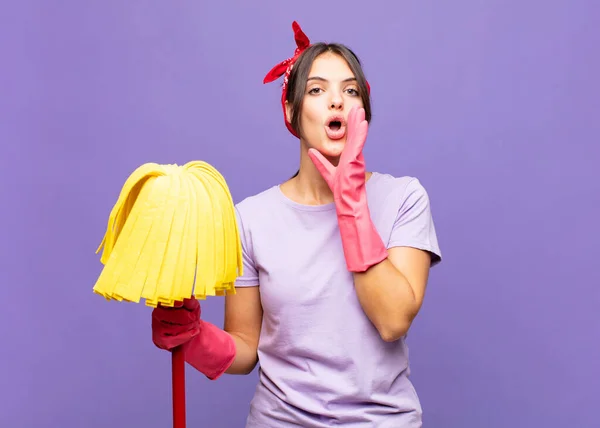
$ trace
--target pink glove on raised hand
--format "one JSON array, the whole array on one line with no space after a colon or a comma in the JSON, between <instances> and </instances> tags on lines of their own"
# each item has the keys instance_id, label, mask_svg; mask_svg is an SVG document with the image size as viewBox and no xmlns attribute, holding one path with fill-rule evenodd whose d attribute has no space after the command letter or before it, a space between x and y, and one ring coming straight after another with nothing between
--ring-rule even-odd
<instances>
[{"instance_id":1,"label":"pink glove on raised hand","mask_svg":"<svg viewBox=\"0 0 600 428\"><path fill-rule=\"evenodd\" d=\"M234 361L236 352L235 344L232 337L228 333L212 324L200 319L201 308L199 303L194 297L175 307L164 307L159 305L152 312L152 334L153 344L162 349L169 350L182 345L185 357L185 361L212 380L218 379Z\"/></svg>"},{"instance_id":2,"label":"pink glove on raised hand","mask_svg":"<svg viewBox=\"0 0 600 428\"><path fill-rule=\"evenodd\" d=\"M365 112L363 108L354 107L350 110L347 122L347 131L346 144L342 153L337 167L333 165L319 152L315 149L309 149L308 154L318 170L333 192L344 253L348 269L352 272L364 272L370 267L384 260L387 256L386 248L371 219L367 201L365 174L365 164L362 151L367 135L368 123L365 119Z\"/></svg>"}]
</instances>

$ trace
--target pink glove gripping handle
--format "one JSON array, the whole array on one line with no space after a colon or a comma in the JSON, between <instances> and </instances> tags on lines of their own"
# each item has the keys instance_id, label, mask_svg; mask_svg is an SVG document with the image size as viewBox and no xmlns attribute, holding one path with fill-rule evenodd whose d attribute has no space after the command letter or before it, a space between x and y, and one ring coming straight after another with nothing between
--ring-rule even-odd
<instances>
[{"instance_id":1,"label":"pink glove gripping handle","mask_svg":"<svg viewBox=\"0 0 600 428\"><path fill-rule=\"evenodd\" d=\"M160 306L154 309L152 315L152 335L153 341L157 347L167 350L182 352L187 362L210 379L216 379L223 374L235 359L236 350L234 340L228 333L212 324L200 319L200 306L198 301L194 299L189 299L181 306L170 308Z\"/></svg>"}]
</instances>

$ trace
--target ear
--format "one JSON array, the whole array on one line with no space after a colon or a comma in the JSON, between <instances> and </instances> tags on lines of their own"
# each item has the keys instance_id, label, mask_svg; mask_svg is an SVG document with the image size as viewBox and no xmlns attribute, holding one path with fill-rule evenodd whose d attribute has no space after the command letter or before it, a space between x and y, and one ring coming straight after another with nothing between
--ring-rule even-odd
<instances>
[{"instance_id":1,"label":"ear","mask_svg":"<svg viewBox=\"0 0 600 428\"><path fill-rule=\"evenodd\" d=\"M285 107L286 121L290 123L291 123L292 115L292 108L289 102L286 99L285 103Z\"/></svg>"}]
</instances>

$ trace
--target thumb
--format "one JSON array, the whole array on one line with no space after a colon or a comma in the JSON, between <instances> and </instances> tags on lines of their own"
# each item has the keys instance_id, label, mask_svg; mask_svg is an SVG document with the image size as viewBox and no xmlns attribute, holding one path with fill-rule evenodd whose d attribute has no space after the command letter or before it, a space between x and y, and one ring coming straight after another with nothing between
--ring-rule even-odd
<instances>
[{"instance_id":1,"label":"thumb","mask_svg":"<svg viewBox=\"0 0 600 428\"><path fill-rule=\"evenodd\" d=\"M194 310L199 307L199 303L193 295L192 297L188 299L184 299L183 306L186 309L190 310Z\"/></svg>"},{"instance_id":2,"label":"thumb","mask_svg":"<svg viewBox=\"0 0 600 428\"><path fill-rule=\"evenodd\" d=\"M307 151L309 156L319 172L328 184L331 185L332 178L335 173L335 167L319 152L315 148L311 148Z\"/></svg>"}]
</instances>

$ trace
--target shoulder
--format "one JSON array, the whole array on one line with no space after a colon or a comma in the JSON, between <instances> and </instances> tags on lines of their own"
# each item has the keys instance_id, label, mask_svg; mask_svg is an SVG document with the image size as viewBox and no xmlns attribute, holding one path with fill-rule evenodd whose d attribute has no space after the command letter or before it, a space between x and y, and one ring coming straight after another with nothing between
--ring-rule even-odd
<instances>
[{"instance_id":1,"label":"shoulder","mask_svg":"<svg viewBox=\"0 0 600 428\"><path fill-rule=\"evenodd\" d=\"M265 205L271 205L275 200L275 193L277 190L277 186L273 186L256 194L246 197L240 201L235 204L236 210L242 214L250 215L256 213L264 212L265 208Z\"/></svg>"},{"instance_id":2,"label":"shoulder","mask_svg":"<svg viewBox=\"0 0 600 428\"><path fill-rule=\"evenodd\" d=\"M371 186L371 192L383 199L388 203L393 203L402 205L405 201L413 199L429 201L429 196L425 187L417 177L411 176L397 176L387 173L373 172Z\"/></svg>"},{"instance_id":3,"label":"shoulder","mask_svg":"<svg viewBox=\"0 0 600 428\"><path fill-rule=\"evenodd\" d=\"M383 193L388 192L382 199L382 216L389 231L388 248L400 246L417 248L428 251L432 256L432 267L441 261L441 254L431 208L429 196L425 187L417 177L407 176L397 177L387 174L377 174L378 183L374 182L376 188Z\"/></svg>"},{"instance_id":4,"label":"shoulder","mask_svg":"<svg viewBox=\"0 0 600 428\"><path fill-rule=\"evenodd\" d=\"M279 200L278 194L279 190L277 186L273 186L256 194L247 197L235 204L235 210L238 221L243 228L246 229L250 228L250 225L265 218L267 213L272 213Z\"/></svg>"}]
</instances>

